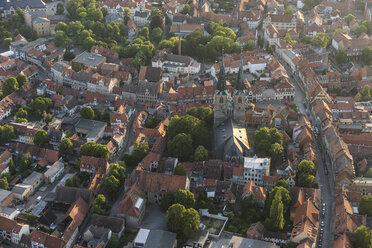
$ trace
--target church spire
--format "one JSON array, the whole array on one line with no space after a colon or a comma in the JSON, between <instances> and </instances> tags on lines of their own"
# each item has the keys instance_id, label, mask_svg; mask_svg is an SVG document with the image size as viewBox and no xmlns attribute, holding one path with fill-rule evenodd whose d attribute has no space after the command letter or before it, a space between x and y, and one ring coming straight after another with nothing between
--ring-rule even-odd
<instances>
[{"instance_id":1,"label":"church spire","mask_svg":"<svg viewBox=\"0 0 372 248\"><path fill-rule=\"evenodd\" d=\"M224 58L224 54L222 54L222 57L220 69L218 76L217 87L217 91L220 92L225 92L226 90L226 80L225 69Z\"/></svg>"},{"instance_id":2,"label":"church spire","mask_svg":"<svg viewBox=\"0 0 372 248\"><path fill-rule=\"evenodd\" d=\"M235 92L238 93L243 93L245 90L244 78L243 61L243 57L241 54L240 61L239 71L238 73L236 85Z\"/></svg>"}]
</instances>

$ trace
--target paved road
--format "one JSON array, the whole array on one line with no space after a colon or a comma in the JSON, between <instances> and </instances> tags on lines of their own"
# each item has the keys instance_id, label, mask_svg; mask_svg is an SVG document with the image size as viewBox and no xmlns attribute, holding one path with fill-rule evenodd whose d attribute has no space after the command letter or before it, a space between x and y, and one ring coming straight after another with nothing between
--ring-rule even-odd
<instances>
[{"instance_id":1,"label":"paved road","mask_svg":"<svg viewBox=\"0 0 372 248\"><path fill-rule=\"evenodd\" d=\"M322 232L320 229L320 223L319 221L319 226L318 241L320 245L317 247L333 247L334 235L334 228L335 206L334 199L335 201L334 188L334 174L332 169L331 162L328 156L323 142L320 135L314 136L316 141L315 145L316 155L318 159L318 168L316 176L316 181L318 182L319 188L321 192L321 202L326 204L325 207L325 217L323 220L321 212L323 207L320 207L320 221L321 221L324 220L324 228ZM295 87L296 93L294 101L298 108L300 113L305 113L308 118L314 126L316 122L314 116L311 115L309 106L306 100L306 96L305 91L302 86L300 80L297 75L292 74L290 69L285 64L285 63L278 58L283 65L286 69L291 81Z\"/></svg>"}]
</instances>

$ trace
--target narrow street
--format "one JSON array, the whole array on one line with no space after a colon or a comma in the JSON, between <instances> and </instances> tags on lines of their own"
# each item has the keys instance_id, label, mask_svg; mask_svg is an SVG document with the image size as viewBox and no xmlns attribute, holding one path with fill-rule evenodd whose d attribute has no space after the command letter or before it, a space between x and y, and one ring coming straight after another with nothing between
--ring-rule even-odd
<instances>
[{"instance_id":1,"label":"narrow street","mask_svg":"<svg viewBox=\"0 0 372 248\"><path fill-rule=\"evenodd\" d=\"M316 175L316 181L321 192L321 203L319 207L319 218L318 247L333 247L333 242L335 210L334 179L334 175L331 162L327 154L322 138L322 134L316 135L314 132L316 155L318 159L318 169ZM295 97L294 101L297 106L300 113L304 113L309 121L313 124L313 128L316 124L316 120L312 115L306 99L306 94L297 75L293 74L283 60L278 59L286 69L291 81L295 88ZM322 216L322 204L325 203L325 210L324 219ZM321 231L321 221L324 221L323 231Z\"/></svg>"}]
</instances>

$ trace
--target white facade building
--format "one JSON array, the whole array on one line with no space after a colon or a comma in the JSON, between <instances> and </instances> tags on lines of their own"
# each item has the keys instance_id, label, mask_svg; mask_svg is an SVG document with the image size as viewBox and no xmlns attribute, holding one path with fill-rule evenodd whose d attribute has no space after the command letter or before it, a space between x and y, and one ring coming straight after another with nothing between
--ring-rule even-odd
<instances>
[{"instance_id":1,"label":"white facade building","mask_svg":"<svg viewBox=\"0 0 372 248\"><path fill-rule=\"evenodd\" d=\"M263 186L263 180L264 176L268 176L269 175L270 167L270 159L268 158L259 158L256 156L252 157L244 157L244 180L246 184L250 181L253 181L256 185Z\"/></svg>"}]
</instances>

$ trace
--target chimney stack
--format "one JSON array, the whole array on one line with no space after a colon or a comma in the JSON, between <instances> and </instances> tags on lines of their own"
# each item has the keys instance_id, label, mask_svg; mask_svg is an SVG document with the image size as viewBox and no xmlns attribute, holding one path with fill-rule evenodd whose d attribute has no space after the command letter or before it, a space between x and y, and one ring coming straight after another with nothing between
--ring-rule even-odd
<instances>
[{"instance_id":1,"label":"chimney stack","mask_svg":"<svg viewBox=\"0 0 372 248\"><path fill-rule=\"evenodd\" d=\"M178 51L178 54L181 55L182 55L181 52L181 37L179 37Z\"/></svg>"}]
</instances>

